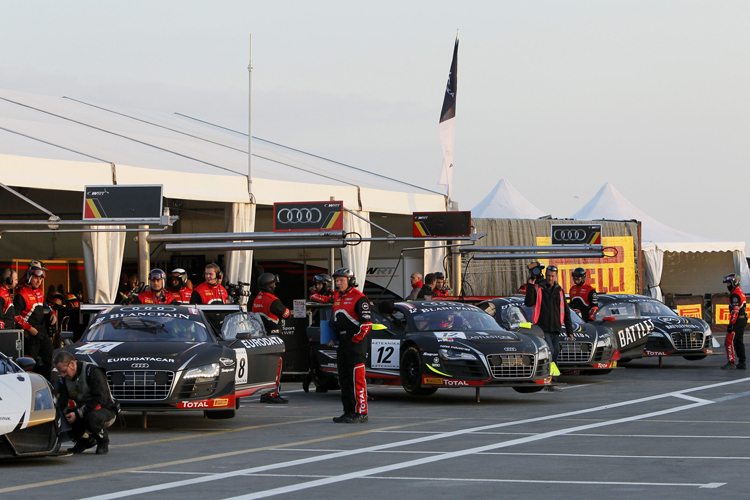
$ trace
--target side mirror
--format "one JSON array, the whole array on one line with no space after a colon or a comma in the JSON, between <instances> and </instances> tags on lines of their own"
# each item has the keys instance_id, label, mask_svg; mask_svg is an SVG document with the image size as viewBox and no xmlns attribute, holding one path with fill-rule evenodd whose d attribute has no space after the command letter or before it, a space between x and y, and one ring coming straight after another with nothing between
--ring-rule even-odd
<instances>
[{"instance_id":1,"label":"side mirror","mask_svg":"<svg viewBox=\"0 0 750 500\"><path fill-rule=\"evenodd\" d=\"M27 357L20 357L15 361L18 366L25 371L28 372L32 371L36 364L36 362L34 359Z\"/></svg>"}]
</instances>

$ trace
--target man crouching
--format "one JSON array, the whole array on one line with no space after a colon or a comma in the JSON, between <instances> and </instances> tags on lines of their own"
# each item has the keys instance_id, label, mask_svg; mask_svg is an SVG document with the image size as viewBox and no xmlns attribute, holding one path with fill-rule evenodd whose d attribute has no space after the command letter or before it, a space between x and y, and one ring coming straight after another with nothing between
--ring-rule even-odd
<instances>
[{"instance_id":1,"label":"man crouching","mask_svg":"<svg viewBox=\"0 0 750 500\"><path fill-rule=\"evenodd\" d=\"M109 389L104 369L92 363L76 360L72 353L64 351L57 351L52 362L60 375L58 386L58 404L66 419L72 426L71 436L76 445L67 451L78 454L96 445L96 454L107 454L109 441L106 428L110 427L116 419L116 405ZM68 408L70 398L75 402L75 408Z\"/></svg>"}]
</instances>

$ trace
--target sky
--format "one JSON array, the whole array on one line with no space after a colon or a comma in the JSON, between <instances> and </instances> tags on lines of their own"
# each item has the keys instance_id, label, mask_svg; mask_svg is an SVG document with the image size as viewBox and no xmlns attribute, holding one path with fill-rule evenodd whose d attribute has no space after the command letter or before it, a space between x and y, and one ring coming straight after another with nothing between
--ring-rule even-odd
<instances>
[{"instance_id":1,"label":"sky","mask_svg":"<svg viewBox=\"0 0 750 500\"><path fill-rule=\"evenodd\" d=\"M0 7L0 89L71 97L115 106L182 113L241 130L247 130L249 39L252 33L253 91L253 135L440 191L437 182L442 164L438 123L456 32L460 30L453 195L462 210L471 210L503 177L542 211L561 218L574 214L608 181L643 212L674 228L723 241L750 241L745 207L749 185L747 159L750 152L750 2L742 1L461 1L275 1L111 1L5 1Z\"/></svg>"}]
</instances>

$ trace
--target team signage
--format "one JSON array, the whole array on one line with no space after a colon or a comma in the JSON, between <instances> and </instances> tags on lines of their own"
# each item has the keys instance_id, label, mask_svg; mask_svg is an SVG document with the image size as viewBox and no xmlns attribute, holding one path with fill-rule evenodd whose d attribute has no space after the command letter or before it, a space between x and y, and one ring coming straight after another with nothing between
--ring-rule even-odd
<instances>
[{"instance_id":1,"label":"team signage","mask_svg":"<svg viewBox=\"0 0 750 500\"><path fill-rule=\"evenodd\" d=\"M593 225L557 225L553 224L551 227L551 245L602 245L602 228L601 224Z\"/></svg>"},{"instance_id":2,"label":"team signage","mask_svg":"<svg viewBox=\"0 0 750 500\"><path fill-rule=\"evenodd\" d=\"M102 221L115 221L125 219L157 219L161 217L163 204L163 190L161 185L108 185L104 186L86 186L84 193L83 220Z\"/></svg>"},{"instance_id":3,"label":"team signage","mask_svg":"<svg viewBox=\"0 0 750 500\"><path fill-rule=\"evenodd\" d=\"M325 202L308 202L274 203L274 232L299 231L343 231L343 201L329 201Z\"/></svg>"},{"instance_id":4,"label":"team signage","mask_svg":"<svg viewBox=\"0 0 750 500\"><path fill-rule=\"evenodd\" d=\"M413 237L468 237L471 233L471 211L459 212L451 211L453 212L417 212L413 213Z\"/></svg>"}]
</instances>

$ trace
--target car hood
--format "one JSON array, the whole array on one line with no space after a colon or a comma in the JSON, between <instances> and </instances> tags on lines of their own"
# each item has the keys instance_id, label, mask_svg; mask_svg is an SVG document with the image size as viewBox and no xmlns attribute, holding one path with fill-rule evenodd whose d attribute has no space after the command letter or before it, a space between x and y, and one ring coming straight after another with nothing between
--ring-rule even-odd
<instances>
[{"instance_id":1,"label":"car hood","mask_svg":"<svg viewBox=\"0 0 750 500\"><path fill-rule=\"evenodd\" d=\"M704 332L704 327L701 321L696 318L692 318L679 316L657 316L655 317L650 317L654 324L654 333L661 333L670 334L674 332L681 333L700 332Z\"/></svg>"},{"instance_id":2,"label":"car hood","mask_svg":"<svg viewBox=\"0 0 750 500\"><path fill-rule=\"evenodd\" d=\"M474 331L435 331L427 333L427 335L433 335L438 341L469 341L483 344L490 343L522 342L523 338L516 333L505 331L492 332Z\"/></svg>"},{"instance_id":3,"label":"car hood","mask_svg":"<svg viewBox=\"0 0 750 500\"><path fill-rule=\"evenodd\" d=\"M212 343L186 342L134 342L85 342L74 346L75 353L78 358L88 359L103 367L107 370L117 369L132 368L134 364L138 364L138 368L177 369L200 352L213 345Z\"/></svg>"}]
</instances>

